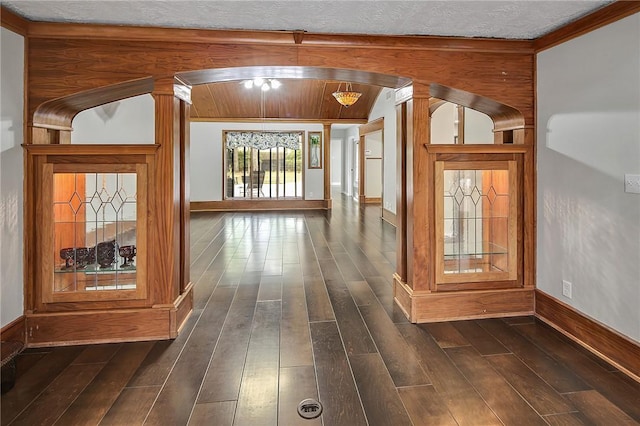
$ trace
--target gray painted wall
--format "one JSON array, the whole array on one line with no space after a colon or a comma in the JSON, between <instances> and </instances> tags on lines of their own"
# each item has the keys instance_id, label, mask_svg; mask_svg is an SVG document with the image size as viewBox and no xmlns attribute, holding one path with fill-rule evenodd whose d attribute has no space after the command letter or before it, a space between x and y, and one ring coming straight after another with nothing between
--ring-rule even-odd
<instances>
[{"instance_id":1,"label":"gray painted wall","mask_svg":"<svg viewBox=\"0 0 640 426\"><path fill-rule=\"evenodd\" d=\"M537 150L538 154L537 283L539 289L629 337L640 342L640 194L624 193L624 173L640 174L640 13L622 20L540 53L537 58ZM572 283L572 299L562 296L562 279Z\"/></svg>"}]
</instances>

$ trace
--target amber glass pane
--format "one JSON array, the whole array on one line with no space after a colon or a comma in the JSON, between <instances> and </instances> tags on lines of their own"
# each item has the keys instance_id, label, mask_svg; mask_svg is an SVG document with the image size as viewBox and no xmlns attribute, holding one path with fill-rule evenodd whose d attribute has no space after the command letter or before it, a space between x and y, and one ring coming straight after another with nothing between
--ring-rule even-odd
<instances>
[{"instance_id":1,"label":"amber glass pane","mask_svg":"<svg viewBox=\"0 0 640 426\"><path fill-rule=\"evenodd\" d=\"M53 256L55 265L54 292L114 290L136 289L136 268L137 180L136 173L55 173L53 193L54 251Z\"/></svg>"},{"instance_id":2,"label":"amber glass pane","mask_svg":"<svg viewBox=\"0 0 640 426\"><path fill-rule=\"evenodd\" d=\"M508 264L509 208L510 201L509 186L509 170L444 170L444 274L490 272L508 272L510 267L515 267Z\"/></svg>"}]
</instances>

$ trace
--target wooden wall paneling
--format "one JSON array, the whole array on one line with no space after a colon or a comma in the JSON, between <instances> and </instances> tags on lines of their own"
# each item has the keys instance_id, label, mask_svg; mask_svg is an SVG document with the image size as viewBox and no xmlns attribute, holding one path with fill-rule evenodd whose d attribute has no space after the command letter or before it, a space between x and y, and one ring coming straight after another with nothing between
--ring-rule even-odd
<instances>
[{"instance_id":1,"label":"wooden wall paneling","mask_svg":"<svg viewBox=\"0 0 640 426\"><path fill-rule=\"evenodd\" d=\"M288 67L295 67L295 75L310 76L348 75L353 83L374 84L382 80L389 88L401 84L397 76L422 82L435 81L509 105L522 112L528 125L533 123L533 55L528 43L512 44L505 41L504 46L519 46L518 50L509 49L505 52L495 42L496 50L446 50L410 49L392 46L385 48L373 45L355 47L343 46L244 44L240 46L232 43L208 44L181 42L148 42L98 39L97 35L85 39L63 38L49 38L44 32L30 38L29 59L30 63L28 112L31 117L37 107L47 101L98 87L139 79L145 79L152 75L180 75L189 84L205 83L212 63L218 68L232 70L236 67L278 65L283 76ZM429 96L428 84L416 85L417 95ZM236 70L233 79L242 78L242 70ZM348 69L353 71L338 73L336 69ZM396 77L385 80L377 75ZM469 78L469 70L473 70L473 78ZM250 68L251 73L259 72Z\"/></svg>"}]
</instances>

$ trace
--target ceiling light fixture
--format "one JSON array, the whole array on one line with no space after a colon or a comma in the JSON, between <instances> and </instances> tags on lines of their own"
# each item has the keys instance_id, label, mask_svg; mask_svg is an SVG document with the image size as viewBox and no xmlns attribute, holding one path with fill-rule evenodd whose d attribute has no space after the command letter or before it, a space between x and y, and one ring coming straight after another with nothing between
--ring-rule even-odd
<instances>
[{"instance_id":1,"label":"ceiling light fixture","mask_svg":"<svg viewBox=\"0 0 640 426\"><path fill-rule=\"evenodd\" d=\"M271 89L275 89L279 88L282 84L281 82L275 79L266 79L259 77L252 79L243 81L242 83L246 89L251 89L255 87L259 88L263 91L267 91Z\"/></svg>"},{"instance_id":2,"label":"ceiling light fixture","mask_svg":"<svg viewBox=\"0 0 640 426\"><path fill-rule=\"evenodd\" d=\"M346 84L345 90L341 92L340 88L342 83L340 83L336 92L333 92L333 95L338 102L343 106L348 107L354 104L358 100L362 93L353 90L351 85L348 81Z\"/></svg>"}]
</instances>

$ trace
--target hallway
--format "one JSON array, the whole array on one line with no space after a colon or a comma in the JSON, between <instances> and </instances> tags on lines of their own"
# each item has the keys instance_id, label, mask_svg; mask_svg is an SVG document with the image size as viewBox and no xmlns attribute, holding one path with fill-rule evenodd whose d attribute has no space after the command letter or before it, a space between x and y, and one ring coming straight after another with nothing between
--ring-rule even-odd
<instances>
[{"instance_id":1,"label":"hallway","mask_svg":"<svg viewBox=\"0 0 640 426\"><path fill-rule=\"evenodd\" d=\"M639 424L640 420L640 385L532 317L462 321L420 325L410 324L393 302L391 283L395 260L395 228L379 219L379 206L360 207L344 196L335 195L333 212L191 213L191 279L194 283L194 312L176 340L26 350L18 359L18 376L15 388L1 397L1 425L9 425L283 425L501 425ZM298 403L306 398L318 398L325 408L320 419L304 420L297 413Z\"/></svg>"}]
</instances>

